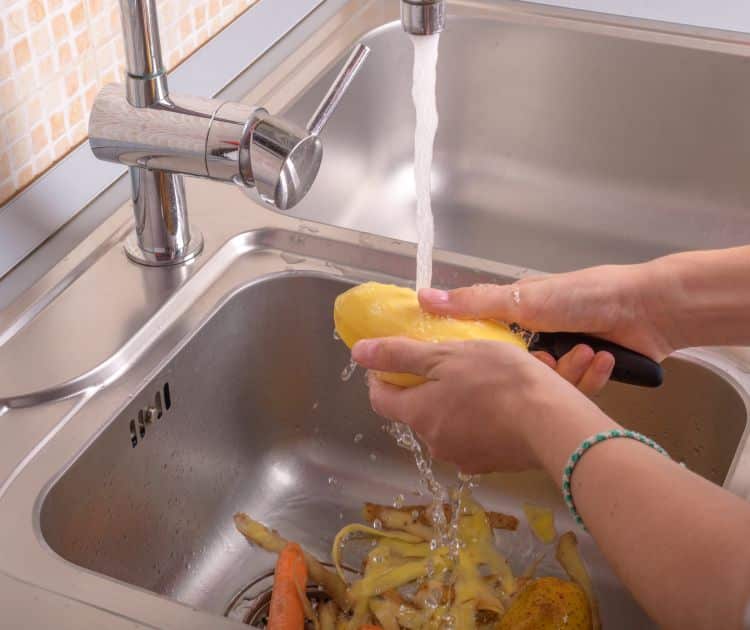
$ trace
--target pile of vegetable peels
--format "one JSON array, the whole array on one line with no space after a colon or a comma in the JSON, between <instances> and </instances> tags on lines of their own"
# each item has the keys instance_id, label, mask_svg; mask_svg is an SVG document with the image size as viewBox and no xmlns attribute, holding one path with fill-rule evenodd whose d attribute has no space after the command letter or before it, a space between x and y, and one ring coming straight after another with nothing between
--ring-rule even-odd
<instances>
[{"instance_id":1,"label":"pile of vegetable peels","mask_svg":"<svg viewBox=\"0 0 750 630\"><path fill-rule=\"evenodd\" d=\"M485 511L467 489L460 498L455 519L450 506L443 506L447 521L451 522L453 535L448 543L440 544L436 538L429 506L390 507L367 503L363 511L364 520L378 525L349 524L335 538L331 555L335 572L310 555L245 514L235 514L236 528L252 543L268 551L279 554L268 627L272 630L302 630L301 619L306 618L319 630L359 630L377 628L384 630L532 630L599 630L601 626L590 578L578 552L576 536L570 531L556 538L550 512L531 507L525 510L532 530L543 543L556 542L556 557L570 580L535 576L536 562L522 575L514 575L506 559L496 548L493 529L516 529L519 523L515 517ZM370 541L371 545L356 579L348 584L341 560L344 547L356 539ZM330 599L313 608L298 583L300 572L289 572L295 554L305 561L305 578L323 589ZM274 600L280 613L274 616Z\"/></svg>"}]
</instances>

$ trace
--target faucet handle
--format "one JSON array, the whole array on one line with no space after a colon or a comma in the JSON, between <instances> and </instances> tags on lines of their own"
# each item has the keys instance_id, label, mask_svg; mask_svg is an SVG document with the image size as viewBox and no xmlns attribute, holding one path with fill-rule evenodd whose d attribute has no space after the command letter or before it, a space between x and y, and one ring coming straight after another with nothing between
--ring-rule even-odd
<instances>
[{"instance_id":1,"label":"faucet handle","mask_svg":"<svg viewBox=\"0 0 750 630\"><path fill-rule=\"evenodd\" d=\"M350 85L353 79L359 71L371 51L369 47L360 42L352 52L321 102L307 124L307 128L313 135L319 135Z\"/></svg>"},{"instance_id":2,"label":"faucet handle","mask_svg":"<svg viewBox=\"0 0 750 630\"><path fill-rule=\"evenodd\" d=\"M320 167L323 149L319 135L371 50L360 43L349 57L307 125L307 130L280 117L268 115L263 109L256 112L257 120L250 135L248 156L254 185L262 200L281 210L290 209L306 195L313 183Z\"/></svg>"}]
</instances>

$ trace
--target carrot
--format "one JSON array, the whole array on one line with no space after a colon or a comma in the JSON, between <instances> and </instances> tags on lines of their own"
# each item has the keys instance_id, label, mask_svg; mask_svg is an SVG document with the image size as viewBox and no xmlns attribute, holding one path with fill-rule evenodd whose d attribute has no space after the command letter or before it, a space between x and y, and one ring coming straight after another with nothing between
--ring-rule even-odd
<instances>
[{"instance_id":1,"label":"carrot","mask_svg":"<svg viewBox=\"0 0 750 630\"><path fill-rule=\"evenodd\" d=\"M277 560L267 626L268 630L303 630L305 620L304 605L302 601L306 589L307 579L307 569L303 551L297 543L289 542L280 552Z\"/></svg>"},{"instance_id":2,"label":"carrot","mask_svg":"<svg viewBox=\"0 0 750 630\"><path fill-rule=\"evenodd\" d=\"M365 624L361 626L360 626L359 630L381 630L383 629L379 626L370 624Z\"/></svg>"}]
</instances>

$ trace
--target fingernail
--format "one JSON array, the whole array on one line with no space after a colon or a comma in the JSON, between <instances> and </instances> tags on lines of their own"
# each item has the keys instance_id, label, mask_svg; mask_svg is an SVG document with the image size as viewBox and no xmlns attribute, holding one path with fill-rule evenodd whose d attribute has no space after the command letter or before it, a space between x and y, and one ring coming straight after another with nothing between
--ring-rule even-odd
<instances>
[{"instance_id":1,"label":"fingernail","mask_svg":"<svg viewBox=\"0 0 750 630\"><path fill-rule=\"evenodd\" d=\"M441 303L443 304L448 302L450 298L450 294L446 291L430 288L425 289L421 289L419 293L420 297L425 300L432 303Z\"/></svg>"},{"instance_id":2,"label":"fingernail","mask_svg":"<svg viewBox=\"0 0 750 630\"><path fill-rule=\"evenodd\" d=\"M352 359L358 363L366 363L372 356L377 346L377 341L373 340L360 340L352 348Z\"/></svg>"}]
</instances>

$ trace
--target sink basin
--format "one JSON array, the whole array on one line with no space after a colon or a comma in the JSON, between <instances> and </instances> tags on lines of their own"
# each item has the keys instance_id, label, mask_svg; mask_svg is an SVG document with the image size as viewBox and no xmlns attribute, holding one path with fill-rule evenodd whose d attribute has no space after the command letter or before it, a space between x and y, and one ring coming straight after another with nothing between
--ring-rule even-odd
<instances>
[{"instance_id":1,"label":"sink basin","mask_svg":"<svg viewBox=\"0 0 750 630\"><path fill-rule=\"evenodd\" d=\"M737 245L750 242L750 186L745 167L750 149L746 104L750 97L746 73L749 49L632 28L594 27L583 22L530 15L529 4L506 2L482 3L451 2L447 29L441 36L437 76L438 126L433 173L433 202L437 247L544 271L562 271L596 264L637 262L679 250ZM416 240L412 167L414 122L411 88L412 45L395 21L364 36L373 53L324 133L326 155L315 188L293 212L297 216L412 241ZM302 124L326 90L336 70L334 66L293 102L288 114Z\"/></svg>"},{"instance_id":2,"label":"sink basin","mask_svg":"<svg viewBox=\"0 0 750 630\"><path fill-rule=\"evenodd\" d=\"M332 337L332 302L349 284L333 276L276 274L238 289L218 307L180 351L149 380L52 486L41 507L40 528L45 541L57 553L77 565L218 614L225 612L238 593L273 567L273 556L248 546L233 528L232 513L244 510L327 560L333 536L344 523L356 520L364 499L390 503L397 494L404 493L412 501L426 501L414 494L418 481L414 463L381 429L382 422L371 412L361 374L344 383L339 375L349 360L346 347ZM689 361L674 359L665 362L665 387L652 391L612 384L598 401L610 415L658 440L675 457L720 484L729 470L748 415L738 391L711 370ZM486 476L477 493L487 506L520 516L520 501L528 499L554 507L561 527L572 527L556 489L542 474ZM647 619L614 578L588 536L581 534L584 554L597 582L606 628L650 628ZM525 545L522 533L503 541L509 547ZM160 417L149 424L143 414L151 406Z\"/></svg>"}]
</instances>

